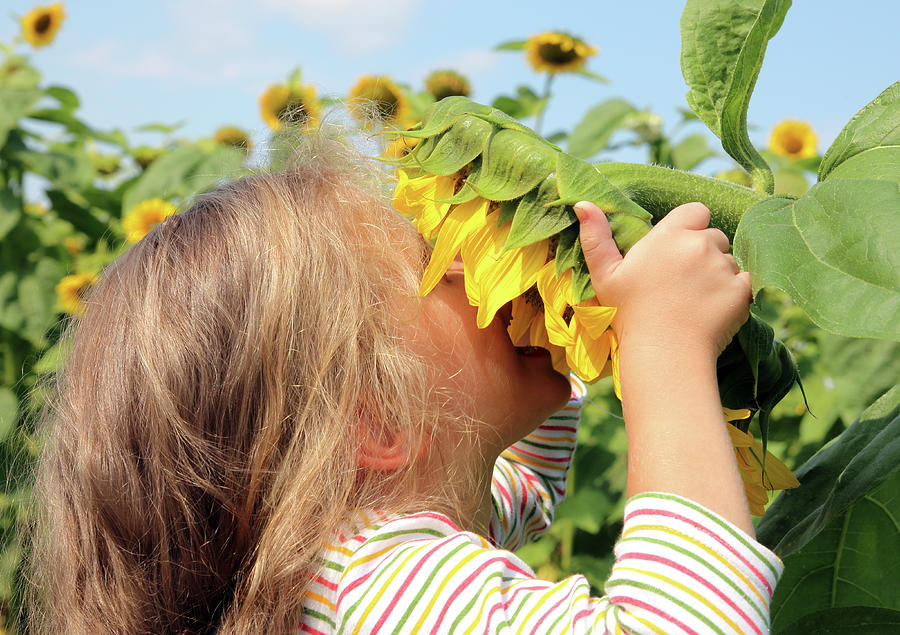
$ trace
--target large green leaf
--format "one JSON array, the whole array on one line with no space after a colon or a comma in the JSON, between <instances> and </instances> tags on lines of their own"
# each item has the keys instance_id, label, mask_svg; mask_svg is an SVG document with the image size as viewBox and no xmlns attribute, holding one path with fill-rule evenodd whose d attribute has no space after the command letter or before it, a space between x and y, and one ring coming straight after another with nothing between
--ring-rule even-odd
<instances>
[{"instance_id":1,"label":"large green leaf","mask_svg":"<svg viewBox=\"0 0 900 635\"><path fill-rule=\"evenodd\" d=\"M805 615L797 621L779 631L777 635L844 635L848 633L855 635L881 635L900 632L900 611L866 606L854 606L826 609Z\"/></svg>"},{"instance_id":2,"label":"large green leaf","mask_svg":"<svg viewBox=\"0 0 900 635\"><path fill-rule=\"evenodd\" d=\"M151 164L133 186L124 193L122 204L123 214L142 201L157 197L168 199L173 198L183 198L207 190L223 179L239 176L244 155L240 149L220 147L211 154L196 146L187 145L165 154Z\"/></svg>"},{"instance_id":3,"label":"large green leaf","mask_svg":"<svg viewBox=\"0 0 900 635\"><path fill-rule=\"evenodd\" d=\"M827 330L847 336L900 340L900 251L896 247L900 242L900 193L896 184L884 180L830 179L814 186L800 199L778 198L765 199L746 212L735 235L734 254L743 269L751 272L755 291L764 286L774 286L786 291L814 322Z\"/></svg>"},{"instance_id":4,"label":"large green leaf","mask_svg":"<svg viewBox=\"0 0 900 635\"><path fill-rule=\"evenodd\" d=\"M634 106L620 98L613 98L599 104L590 109L576 126L569 138L568 152L574 156L587 159L593 156L605 147L613 133L622 126L627 116L635 111Z\"/></svg>"},{"instance_id":5,"label":"large green leaf","mask_svg":"<svg viewBox=\"0 0 900 635\"><path fill-rule=\"evenodd\" d=\"M549 205L558 197L557 179L551 174L539 186L526 193L517 207L504 248L506 250L531 244L554 235L577 223L577 218L571 208L561 205Z\"/></svg>"},{"instance_id":6,"label":"large green leaf","mask_svg":"<svg viewBox=\"0 0 900 635\"><path fill-rule=\"evenodd\" d=\"M835 442L819 452L796 471L796 475L801 484L799 488L784 491L771 505L757 528L757 538L783 556L790 555L805 547L827 526L871 491L879 486L900 469L900 385L897 385L866 409L855 423L840 435Z\"/></svg>"},{"instance_id":7,"label":"large green leaf","mask_svg":"<svg viewBox=\"0 0 900 635\"><path fill-rule=\"evenodd\" d=\"M864 494L841 515L837 516L802 549L784 558L785 570L773 597L771 612L774 632L812 613L827 609L864 606L900 610L900 586L896 572L900 566L900 473L894 471L892 476L876 489Z\"/></svg>"},{"instance_id":8,"label":"large green leaf","mask_svg":"<svg viewBox=\"0 0 900 635\"><path fill-rule=\"evenodd\" d=\"M762 64L768 41L780 29L791 0L688 0L681 18L682 52L681 57L682 73L690 89L687 95L688 104L701 120L722 140L723 149L750 173L755 189L773 192L773 179L770 168L751 143L747 131L747 112L751 95Z\"/></svg>"},{"instance_id":9,"label":"large green leaf","mask_svg":"<svg viewBox=\"0 0 900 635\"><path fill-rule=\"evenodd\" d=\"M704 160L713 156L716 154L709 146L705 135L698 133L687 136L671 149L670 154L670 160L673 167L680 170L691 170Z\"/></svg>"},{"instance_id":10,"label":"large green leaf","mask_svg":"<svg viewBox=\"0 0 900 635\"><path fill-rule=\"evenodd\" d=\"M820 180L840 176L832 171L849 159L876 148L900 146L900 80L890 86L852 118L840 133L826 153L819 167L818 175ZM900 180L900 172L894 171L893 182Z\"/></svg>"}]
</instances>

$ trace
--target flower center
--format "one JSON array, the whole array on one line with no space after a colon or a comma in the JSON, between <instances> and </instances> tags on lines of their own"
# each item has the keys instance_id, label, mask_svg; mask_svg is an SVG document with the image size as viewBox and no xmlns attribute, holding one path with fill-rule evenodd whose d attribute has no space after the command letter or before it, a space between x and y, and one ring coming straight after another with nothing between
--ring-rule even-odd
<instances>
[{"instance_id":1,"label":"flower center","mask_svg":"<svg viewBox=\"0 0 900 635\"><path fill-rule=\"evenodd\" d=\"M391 119L396 111L399 101L398 96L389 88L378 83L368 88L361 96L362 98L373 101L374 111L373 115L379 120L384 121Z\"/></svg>"},{"instance_id":2,"label":"flower center","mask_svg":"<svg viewBox=\"0 0 900 635\"><path fill-rule=\"evenodd\" d=\"M538 47L538 53L541 58L548 63L562 65L573 61L580 58L574 47L564 49L559 43L541 43Z\"/></svg>"},{"instance_id":3,"label":"flower center","mask_svg":"<svg viewBox=\"0 0 900 635\"><path fill-rule=\"evenodd\" d=\"M301 97L290 97L287 101L281 108L277 109L275 114L277 119L288 124L301 124L307 121L309 117L306 105Z\"/></svg>"},{"instance_id":4,"label":"flower center","mask_svg":"<svg viewBox=\"0 0 900 635\"><path fill-rule=\"evenodd\" d=\"M85 282L77 287L73 292L74 296L80 301L82 300L92 285L92 282Z\"/></svg>"},{"instance_id":5,"label":"flower center","mask_svg":"<svg viewBox=\"0 0 900 635\"><path fill-rule=\"evenodd\" d=\"M42 35L48 31L52 23L52 20L49 14L43 14L35 21L34 25L34 29L37 34Z\"/></svg>"},{"instance_id":6,"label":"flower center","mask_svg":"<svg viewBox=\"0 0 900 635\"><path fill-rule=\"evenodd\" d=\"M792 154L798 153L802 150L803 146L803 141L799 136L795 135L787 135L784 141L784 147L786 151Z\"/></svg>"}]
</instances>

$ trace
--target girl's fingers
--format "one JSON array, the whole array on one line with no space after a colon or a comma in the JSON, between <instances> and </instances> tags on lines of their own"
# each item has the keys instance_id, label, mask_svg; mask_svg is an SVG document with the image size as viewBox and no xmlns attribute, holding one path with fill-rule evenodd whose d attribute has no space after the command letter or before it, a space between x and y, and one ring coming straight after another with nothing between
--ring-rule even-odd
<instances>
[{"instance_id":1,"label":"girl's fingers","mask_svg":"<svg viewBox=\"0 0 900 635\"><path fill-rule=\"evenodd\" d=\"M587 265L592 277L592 281L596 284L615 270L623 258L613 238L609 224L604 213L593 203L582 201L573 206L580 222L580 241Z\"/></svg>"},{"instance_id":2,"label":"girl's fingers","mask_svg":"<svg viewBox=\"0 0 900 635\"><path fill-rule=\"evenodd\" d=\"M710 217L710 213L708 208L700 202L693 202L681 205L673 209L662 219L655 226L668 226L670 225L686 229L702 230L708 228Z\"/></svg>"},{"instance_id":3,"label":"girl's fingers","mask_svg":"<svg viewBox=\"0 0 900 635\"><path fill-rule=\"evenodd\" d=\"M714 228L710 228L701 230L716 247L720 251L727 254L730 248L730 242L728 238L721 230Z\"/></svg>"}]
</instances>

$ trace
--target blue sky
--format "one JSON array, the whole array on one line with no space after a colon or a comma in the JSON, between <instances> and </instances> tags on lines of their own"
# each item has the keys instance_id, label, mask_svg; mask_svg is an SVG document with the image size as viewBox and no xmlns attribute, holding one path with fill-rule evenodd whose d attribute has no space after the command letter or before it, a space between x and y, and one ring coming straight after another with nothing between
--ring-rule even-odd
<instances>
[{"instance_id":1,"label":"blue sky","mask_svg":"<svg viewBox=\"0 0 900 635\"><path fill-rule=\"evenodd\" d=\"M297 65L322 94L343 95L361 73L384 73L417 89L433 68L456 68L472 80L475 100L486 102L524 82L538 91L542 81L530 72L521 54L492 51L495 44L550 29L571 31L601 49L588 66L612 80L605 86L574 76L560 76L543 130L570 129L593 104L618 95L673 122L686 92L679 65L679 18L683 3L669 0L518 2L477 2L470 0L136 0L129 2L71 0L66 3L67 18L55 42L31 56L49 82L73 87L82 99L82 117L96 127L130 130L143 123L186 121L179 134L193 137L210 134L222 124L239 125L263 139L266 130L259 116L257 98L269 83L281 81ZM772 125L786 117L811 121L823 151L855 111L900 77L899 4L892 0L854 2L796 0L779 34L771 42L750 109L751 137L762 146ZM19 16L36 4L32 0L3 0L6 15ZM19 30L12 18L0 20L0 41L9 41Z\"/></svg>"}]
</instances>

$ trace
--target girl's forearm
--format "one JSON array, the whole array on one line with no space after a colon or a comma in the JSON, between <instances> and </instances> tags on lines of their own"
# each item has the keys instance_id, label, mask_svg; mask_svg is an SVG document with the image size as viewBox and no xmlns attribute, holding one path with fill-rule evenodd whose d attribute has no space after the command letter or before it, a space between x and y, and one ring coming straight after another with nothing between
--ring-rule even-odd
<instances>
[{"instance_id":1,"label":"girl's forearm","mask_svg":"<svg viewBox=\"0 0 900 635\"><path fill-rule=\"evenodd\" d=\"M714 355L705 351L660 345L623 349L621 353L621 379L623 406L628 438L628 496L650 491L668 492L691 499L726 518L753 537L754 532L733 450L723 417L717 386Z\"/></svg>"}]
</instances>

